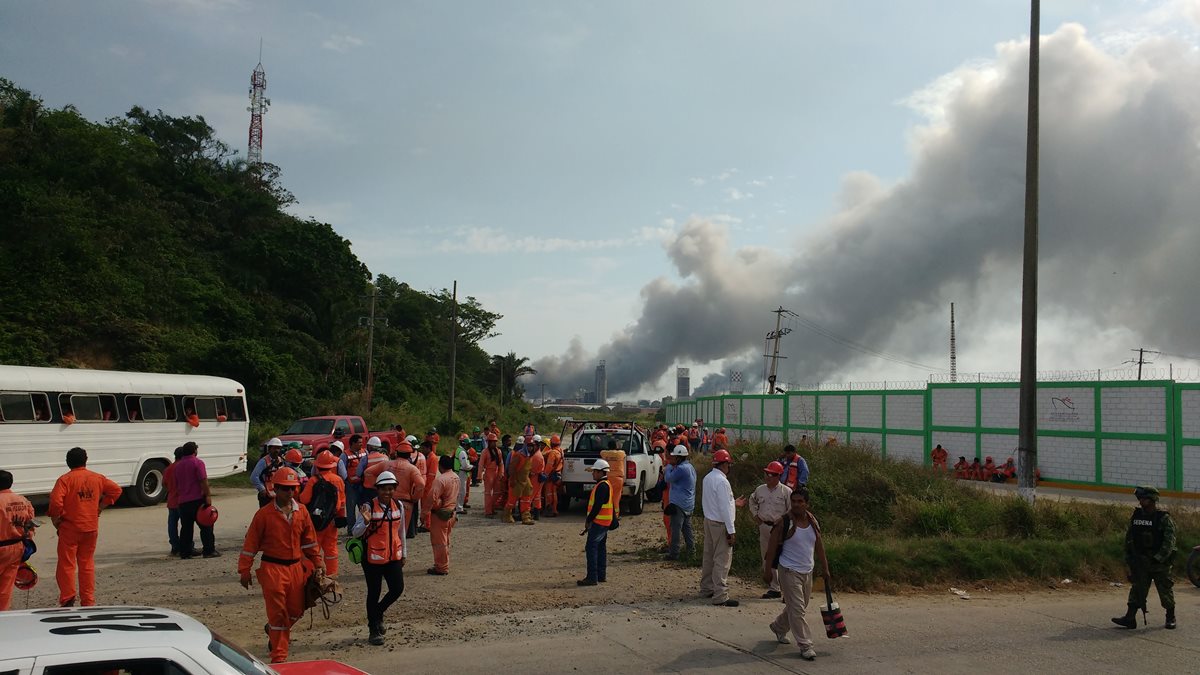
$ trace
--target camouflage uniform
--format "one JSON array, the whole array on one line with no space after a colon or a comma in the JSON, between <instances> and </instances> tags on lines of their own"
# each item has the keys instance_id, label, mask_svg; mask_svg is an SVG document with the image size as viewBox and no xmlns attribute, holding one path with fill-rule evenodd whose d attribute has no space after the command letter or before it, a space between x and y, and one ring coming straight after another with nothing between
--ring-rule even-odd
<instances>
[{"instance_id":1,"label":"camouflage uniform","mask_svg":"<svg viewBox=\"0 0 1200 675\"><path fill-rule=\"evenodd\" d=\"M1130 571L1131 586L1128 597L1128 610L1126 620L1134 619L1137 609L1144 609L1152 580L1156 587L1162 607L1167 610L1168 627L1173 628L1175 603L1171 567L1176 554L1176 526L1170 514L1157 508L1158 491L1150 487L1139 487L1135 493L1139 498L1148 497L1154 501L1154 508L1148 512L1140 507L1133 512L1125 539L1125 558ZM1115 619L1119 625L1125 625Z\"/></svg>"}]
</instances>

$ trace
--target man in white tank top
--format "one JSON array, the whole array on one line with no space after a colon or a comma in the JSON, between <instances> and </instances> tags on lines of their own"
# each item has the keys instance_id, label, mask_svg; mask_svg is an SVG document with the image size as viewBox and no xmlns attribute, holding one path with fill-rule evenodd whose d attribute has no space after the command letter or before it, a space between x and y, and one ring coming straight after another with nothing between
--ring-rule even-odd
<instances>
[{"instance_id":1,"label":"man in white tank top","mask_svg":"<svg viewBox=\"0 0 1200 675\"><path fill-rule=\"evenodd\" d=\"M790 494L790 513L774 527L763 565L763 579L769 584L773 579L777 564L778 580L786 607L769 626L779 642L786 645L788 630L792 632L801 651L800 656L808 661L816 658L812 637L806 621L806 611L811 597L812 575L818 561L826 584L831 583L830 574L818 523L809 511L807 488L800 486Z\"/></svg>"}]
</instances>

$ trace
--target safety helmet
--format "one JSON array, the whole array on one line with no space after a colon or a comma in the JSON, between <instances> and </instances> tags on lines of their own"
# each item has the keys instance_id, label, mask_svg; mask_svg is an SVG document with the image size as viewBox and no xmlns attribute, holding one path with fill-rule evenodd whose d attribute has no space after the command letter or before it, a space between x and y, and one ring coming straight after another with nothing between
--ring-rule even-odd
<instances>
[{"instance_id":1,"label":"safety helmet","mask_svg":"<svg viewBox=\"0 0 1200 675\"><path fill-rule=\"evenodd\" d=\"M667 445L666 441L662 439L659 439L652 442L652 447L657 448L661 448L666 449Z\"/></svg>"},{"instance_id":2,"label":"safety helmet","mask_svg":"<svg viewBox=\"0 0 1200 675\"><path fill-rule=\"evenodd\" d=\"M413 452L413 446L409 441L405 440L399 443L396 448L396 452L400 454L408 454Z\"/></svg>"},{"instance_id":3,"label":"safety helmet","mask_svg":"<svg viewBox=\"0 0 1200 675\"><path fill-rule=\"evenodd\" d=\"M296 448L291 448L284 454L284 460L289 463L296 464L302 463L304 459L300 450Z\"/></svg>"},{"instance_id":4,"label":"safety helmet","mask_svg":"<svg viewBox=\"0 0 1200 675\"><path fill-rule=\"evenodd\" d=\"M994 462L993 457L991 456L986 456L985 458L985 462Z\"/></svg>"},{"instance_id":5,"label":"safety helmet","mask_svg":"<svg viewBox=\"0 0 1200 675\"><path fill-rule=\"evenodd\" d=\"M283 444L280 438L273 437L266 443L267 447L282 447Z\"/></svg>"},{"instance_id":6,"label":"safety helmet","mask_svg":"<svg viewBox=\"0 0 1200 675\"><path fill-rule=\"evenodd\" d=\"M375 483L376 487L388 485L397 485L398 481L395 475L390 471L383 471L378 476Z\"/></svg>"},{"instance_id":7,"label":"safety helmet","mask_svg":"<svg viewBox=\"0 0 1200 675\"><path fill-rule=\"evenodd\" d=\"M477 433L481 432L481 428L478 426L474 426L473 429L473 433Z\"/></svg>"},{"instance_id":8,"label":"safety helmet","mask_svg":"<svg viewBox=\"0 0 1200 675\"><path fill-rule=\"evenodd\" d=\"M197 512L195 518L196 523L204 527L212 527L218 519L218 511L213 505L209 504L200 508Z\"/></svg>"},{"instance_id":9,"label":"safety helmet","mask_svg":"<svg viewBox=\"0 0 1200 675\"><path fill-rule=\"evenodd\" d=\"M361 564L363 558L364 546L362 539L358 537L352 537L346 541L345 548L347 552L348 556L352 563L357 564Z\"/></svg>"},{"instance_id":10,"label":"safety helmet","mask_svg":"<svg viewBox=\"0 0 1200 675\"><path fill-rule=\"evenodd\" d=\"M699 426L698 422L693 422L692 425L692 427L697 427Z\"/></svg>"},{"instance_id":11,"label":"safety helmet","mask_svg":"<svg viewBox=\"0 0 1200 675\"><path fill-rule=\"evenodd\" d=\"M317 454L315 461L315 466L320 469L326 469L335 467L338 463L337 459L330 451L323 451Z\"/></svg>"},{"instance_id":12,"label":"safety helmet","mask_svg":"<svg viewBox=\"0 0 1200 675\"><path fill-rule=\"evenodd\" d=\"M1156 487L1146 485L1142 485L1135 488L1134 494L1136 498L1141 499L1147 497L1156 501L1160 498L1160 494Z\"/></svg>"},{"instance_id":13,"label":"safety helmet","mask_svg":"<svg viewBox=\"0 0 1200 675\"><path fill-rule=\"evenodd\" d=\"M405 440L411 445L416 444L418 440L416 436L412 435L408 435Z\"/></svg>"},{"instance_id":14,"label":"safety helmet","mask_svg":"<svg viewBox=\"0 0 1200 675\"><path fill-rule=\"evenodd\" d=\"M552 434L550 440L552 446L558 446L562 443L559 434Z\"/></svg>"},{"instance_id":15,"label":"safety helmet","mask_svg":"<svg viewBox=\"0 0 1200 675\"><path fill-rule=\"evenodd\" d=\"M671 456L684 457L689 456L689 452L688 448L682 445L678 445L673 448L671 452Z\"/></svg>"},{"instance_id":16,"label":"safety helmet","mask_svg":"<svg viewBox=\"0 0 1200 675\"><path fill-rule=\"evenodd\" d=\"M15 588L26 591L31 590L37 585L38 579L38 575L35 569L27 562L22 562L18 568L14 582Z\"/></svg>"},{"instance_id":17,"label":"safety helmet","mask_svg":"<svg viewBox=\"0 0 1200 675\"><path fill-rule=\"evenodd\" d=\"M603 459L598 459L591 467L591 471L601 471L606 473L610 470L610 466L608 462Z\"/></svg>"},{"instance_id":18,"label":"safety helmet","mask_svg":"<svg viewBox=\"0 0 1200 675\"><path fill-rule=\"evenodd\" d=\"M489 432L485 437L487 441L498 441L497 435L495 433L491 433Z\"/></svg>"},{"instance_id":19,"label":"safety helmet","mask_svg":"<svg viewBox=\"0 0 1200 675\"><path fill-rule=\"evenodd\" d=\"M460 441L464 440L468 440L469 438L468 434L464 433L460 433L458 437L459 442Z\"/></svg>"},{"instance_id":20,"label":"safety helmet","mask_svg":"<svg viewBox=\"0 0 1200 675\"><path fill-rule=\"evenodd\" d=\"M299 487L300 483L299 476L295 470L290 467L281 467L275 471L272 475L271 481L274 486L282 486Z\"/></svg>"},{"instance_id":21,"label":"safety helmet","mask_svg":"<svg viewBox=\"0 0 1200 675\"><path fill-rule=\"evenodd\" d=\"M427 432L428 435L432 435L437 433L437 431L436 427L430 427L428 431Z\"/></svg>"},{"instance_id":22,"label":"safety helmet","mask_svg":"<svg viewBox=\"0 0 1200 675\"><path fill-rule=\"evenodd\" d=\"M714 465L719 463L732 462L732 458L729 452L723 449L714 452L712 460Z\"/></svg>"},{"instance_id":23,"label":"safety helmet","mask_svg":"<svg viewBox=\"0 0 1200 675\"><path fill-rule=\"evenodd\" d=\"M368 447L372 447L377 448L382 446L381 440L377 436L373 436L368 439L367 444Z\"/></svg>"},{"instance_id":24,"label":"safety helmet","mask_svg":"<svg viewBox=\"0 0 1200 675\"><path fill-rule=\"evenodd\" d=\"M341 441L335 440L330 445L331 448L335 447L339 450L344 451L345 447Z\"/></svg>"},{"instance_id":25,"label":"safety helmet","mask_svg":"<svg viewBox=\"0 0 1200 675\"><path fill-rule=\"evenodd\" d=\"M767 474L777 475L781 475L785 472L781 463L777 461L771 461L764 470Z\"/></svg>"},{"instance_id":26,"label":"safety helmet","mask_svg":"<svg viewBox=\"0 0 1200 675\"><path fill-rule=\"evenodd\" d=\"M532 439L534 443L541 443L543 439L540 435L536 434L534 435L533 435Z\"/></svg>"}]
</instances>

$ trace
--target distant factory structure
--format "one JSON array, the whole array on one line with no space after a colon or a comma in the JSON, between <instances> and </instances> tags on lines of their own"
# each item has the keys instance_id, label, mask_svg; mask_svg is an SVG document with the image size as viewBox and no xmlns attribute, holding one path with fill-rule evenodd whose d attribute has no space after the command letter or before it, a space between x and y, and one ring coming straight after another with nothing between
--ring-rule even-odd
<instances>
[{"instance_id":1,"label":"distant factory structure","mask_svg":"<svg viewBox=\"0 0 1200 675\"><path fill-rule=\"evenodd\" d=\"M594 404L605 405L607 401L607 387L606 364L606 360L600 360L595 370Z\"/></svg>"},{"instance_id":2,"label":"distant factory structure","mask_svg":"<svg viewBox=\"0 0 1200 675\"><path fill-rule=\"evenodd\" d=\"M677 369L677 375L676 379L677 383L675 400L681 400L690 398L691 394L690 383L690 369L681 367Z\"/></svg>"}]
</instances>

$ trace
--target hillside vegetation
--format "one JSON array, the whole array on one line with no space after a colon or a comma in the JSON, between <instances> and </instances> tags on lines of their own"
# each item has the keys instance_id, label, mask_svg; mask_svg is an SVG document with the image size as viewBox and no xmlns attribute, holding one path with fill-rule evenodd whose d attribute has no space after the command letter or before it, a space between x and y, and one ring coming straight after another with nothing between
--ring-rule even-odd
<instances>
[{"instance_id":1,"label":"hillside vegetation","mask_svg":"<svg viewBox=\"0 0 1200 675\"><path fill-rule=\"evenodd\" d=\"M173 117L134 106L124 117L93 123L71 108L49 109L35 96L0 78L0 285L8 291L0 309L0 363L206 374L231 377L246 385L257 437L298 416L322 412L366 412L360 393L366 378L366 332L358 323L367 310L372 272L352 253L350 243L328 224L294 217L283 209L294 201L275 166L249 167L218 139L202 117ZM524 405L514 405L522 392L513 375L527 360L515 354L488 355L478 343L493 334L500 315L486 310L473 298L460 298L456 396L461 402L454 420L446 420L452 305L447 290L420 291L399 278L379 275L377 315L389 323L375 332L375 423L404 422L409 429L436 423L451 431L483 422L498 412L502 388L511 429L532 415Z\"/></svg>"}]
</instances>

